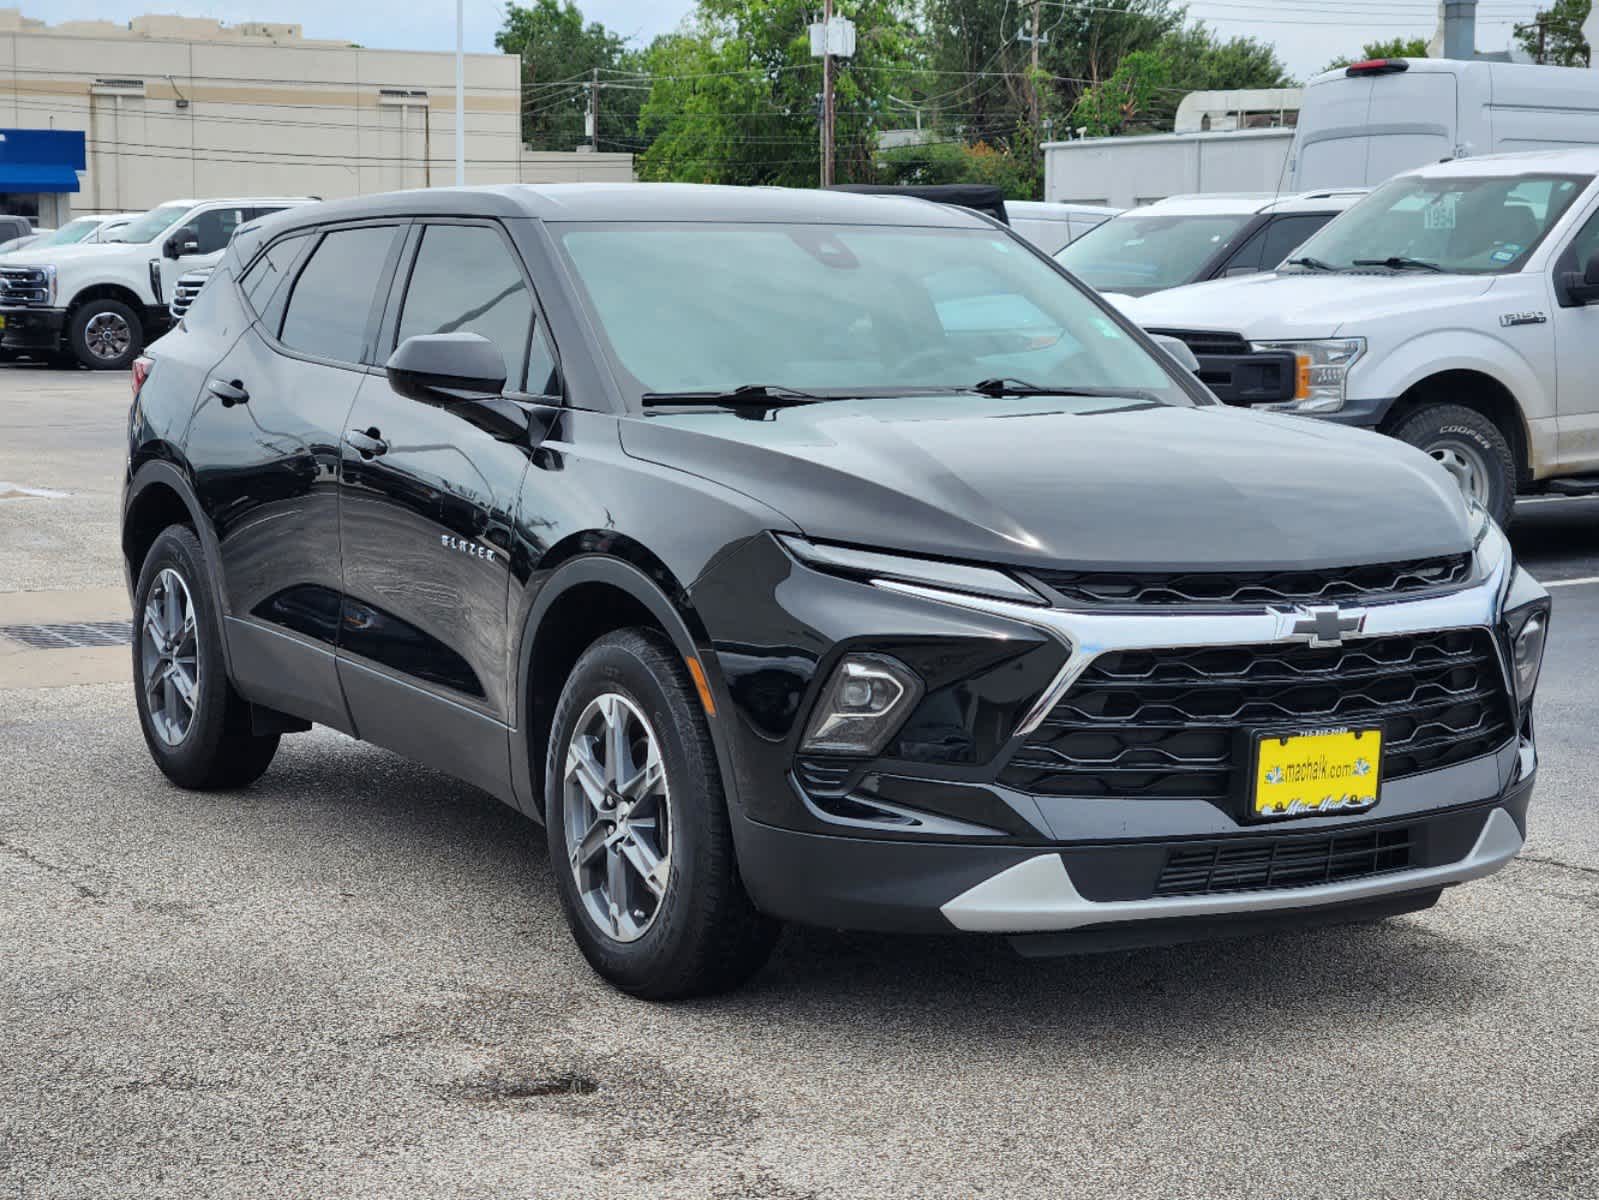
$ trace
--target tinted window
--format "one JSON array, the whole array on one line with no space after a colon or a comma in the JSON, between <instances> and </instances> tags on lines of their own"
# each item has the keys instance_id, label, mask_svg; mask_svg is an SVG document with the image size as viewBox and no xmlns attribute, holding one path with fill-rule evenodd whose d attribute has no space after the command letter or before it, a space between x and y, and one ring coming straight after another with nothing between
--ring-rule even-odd
<instances>
[{"instance_id":1,"label":"tinted window","mask_svg":"<svg viewBox=\"0 0 1599 1200\"><path fill-rule=\"evenodd\" d=\"M1201 268L1238 239L1254 218L1247 214L1222 215L1148 214L1132 212L1103 223L1060 251L1055 258L1079 278L1099 290L1139 295L1192 282Z\"/></svg>"},{"instance_id":2,"label":"tinted window","mask_svg":"<svg viewBox=\"0 0 1599 1200\"><path fill-rule=\"evenodd\" d=\"M522 379L532 313L532 300L511 248L496 230L486 227L436 225L426 228L407 289L396 341L425 333L476 332L493 342L505 358L508 380L514 386Z\"/></svg>"},{"instance_id":3,"label":"tinted window","mask_svg":"<svg viewBox=\"0 0 1599 1200\"><path fill-rule=\"evenodd\" d=\"M1262 269L1271 269L1281 263L1312 235L1330 221L1334 214L1312 214L1280 217L1271 223L1265 231L1264 248L1259 265Z\"/></svg>"},{"instance_id":4,"label":"tinted window","mask_svg":"<svg viewBox=\"0 0 1599 1200\"><path fill-rule=\"evenodd\" d=\"M257 314L261 316L266 327L275 337L287 293L286 283L288 274L310 235L303 234L281 240L266 250L244 275L241 286L248 302Z\"/></svg>"},{"instance_id":5,"label":"tinted window","mask_svg":"<svg viewBox=\"0 0 1599 1200\"><path fill-rule=\"evenodd\" d=\"M239 208L224 208L204 211L179 232L179 237L192 236L198 241L198 248L188 253L202 255L216 252L225 248L234 231L244 221L244 211Z\"/></svg>"},{"instance_id":6,"label":"tinted window","mask_svg":"<svg viewBox=\"0 0 1599 1200\"><path fill-rule=\"evenodd\" d=\"M280 338L285 345L311 355L351 363L360 362L374 296L394 235L394 227L369 227L331 232L323 238L297 279L290 296Z\"/></svg>"}]
</instances>

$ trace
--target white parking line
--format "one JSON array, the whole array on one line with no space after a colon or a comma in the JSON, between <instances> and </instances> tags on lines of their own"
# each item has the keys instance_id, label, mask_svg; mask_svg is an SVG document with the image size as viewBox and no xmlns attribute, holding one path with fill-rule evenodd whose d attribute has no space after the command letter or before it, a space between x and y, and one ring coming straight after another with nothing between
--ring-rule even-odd
<instances>
[{"instance_id":1,"label":"white parking line","mask_svg":"<svg viewBox=\"0 0 1599 1200\"><path fill-rule=\"evenodd\" d=\"M1599 584L1599 575L1551 581L1543 581L1544 587L1549 588L1566 587L1595 584Z\"/></svg>"}]
</instances>

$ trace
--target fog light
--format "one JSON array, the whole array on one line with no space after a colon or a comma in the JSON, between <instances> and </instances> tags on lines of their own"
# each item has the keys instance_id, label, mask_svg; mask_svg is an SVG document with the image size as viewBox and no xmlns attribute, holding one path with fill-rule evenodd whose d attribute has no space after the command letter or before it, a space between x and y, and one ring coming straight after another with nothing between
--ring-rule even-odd
<instances>
[{"instance_id":1,"label":"fog light","mask_svg":"<svg viewBox=\"0 0 1599 1200\"><path fill-rule=\"evenodd\" d=\"M922 682L909 668L891 657L871 654L851 654L842 659L820 696L806 729L801 749L806 752L871 756L879 752L920 698L923 690Z\"/></svg>"}]
</instances>

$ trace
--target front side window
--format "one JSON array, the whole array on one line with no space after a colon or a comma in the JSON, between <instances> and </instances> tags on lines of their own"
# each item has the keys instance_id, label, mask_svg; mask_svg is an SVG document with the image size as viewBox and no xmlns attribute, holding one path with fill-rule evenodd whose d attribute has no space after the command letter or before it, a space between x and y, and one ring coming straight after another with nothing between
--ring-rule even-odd
<instances>
[{"instance_id":1,"label":"front side window","mask_svg":"<svg viewBox=\"0 0 1599 1200\"><path fill-rule=\"evenodd\" d=\"M395 233L394 227L383 226L338 230L328 233L316 248L292 287L279 340L286 346L309 355L351 364L360 362L377 286L383 273Z\"/></svg>"},{"instance_id":2,"label":"front side window","mask_svg":"<svg viewBox=\"0 0 1599 1200\"><path fill-rule=\"evenodd\" d=\"M1593 181L1591 177L1545 175L1541 176L1433 177L1404 175L1381 186L1300 247L1295 257L1311 258L1335 270L1386 265L1394 269L1439 270L1455 273L1490 274L1517 270L1576 198Z\"/></svg>"},{"instance_id":3,"label":"front side window","mask_svg":"<svg viewBox=\"0 0 1599 1200\"><path fill-rule=\"evenodd\" d=\"M521 387L532 315L532 299L511 247L495 229L483 226L433 225L425 229L405 297L397 334L397 343L420 334L476 332L494 343L504 358L510 387Z\"/></svg>"},{"instance_id":4,"label":"front side window","mask_svg":"<svg viewBox=\"0 0 1599 1200\"><path fill-rule=\"evenodd\" d=\"M184 204L171 204L155 208L130 222L115 232L110 240L122 242L143 244L153 241L169 229L189 211L189 206Z\"/></svg>"},{"instance_id":5,"label":"front side window","mask_svg":"<svg viewBox=\"0 0 1599 1200\"><path fill-rule=\"evenodd\" d=\"M1064 267L1097 290L1138 295L1190 283L1207 262L1233 244L1253 218L1251 214L1219 215L1127 215L1108 220L1065 247L1055 257Z\"/></svg>"},{"instance_id":6,"label":"front side window","mask_svg":"<svg viewBox=\"0 0 1599 1200\"><path fill-rule=\"evenodd\" d=\"M210 209L200 214L180 231L180 237L192 237L198 245L186 253L197 255L206 255L225 249L234 231L243 222L243 211L237 208Z\"/></svg>"},{"instance_id":7,"label":"front side window","mask_svg":"<svg viewBox=\"0 0 1599 1200\"><path fill-rule=\"evenodd\" d=\"M980 382L1003 379L1047 389L1149 394L1169 404L1192 402L1169 372L1090 298L1007 234L978 229L766 224L619 223L552 227L580 285L580 291L604 337L618 378L634 394L730 390L745 385L781 386L816 393L867 395L970 388Z\"/></svg>"}]
</instances>

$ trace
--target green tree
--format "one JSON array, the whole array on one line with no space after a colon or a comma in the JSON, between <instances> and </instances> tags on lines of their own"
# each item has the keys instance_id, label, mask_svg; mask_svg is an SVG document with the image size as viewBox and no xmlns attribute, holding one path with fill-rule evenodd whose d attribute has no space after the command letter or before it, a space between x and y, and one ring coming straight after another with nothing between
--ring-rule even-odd
<instances>
[{"instance_id":1,"label":"green tree","mask_svg":"<svg viewBox=\"0 0 1599 1200\"><path fill-rule=\"evenodd\" d=\"M1121 133L1129 124L1146 113L1158 91L1166 86L1170 78L1170 62L1158 52L1138 51L1124 57L1109 79L1082 92L1071 116L1074 124L1085 127L1090 136L1110 136Z\"/></svg>"},{"instance_id":2,"label":"green tree","mask_svg":"<svg viewBox=\"0 0 1599 1200\"><path fill-rule=\"evenodd\" d=\"M1591 12L1591 0L1555 0L1549 9L1538 12L1533 22L1516 27L1515 37L1524 50L1545 64L1571 67L1588 65L1591 59L1590 48L1582 35L1582 27ZM1542 53L1540 58L1540 36L1543 40Z\"/></svg>"},{"instance_id":3,"label":"green tree","mask_svg":"<svg viewBox=\"0 0 1599 1200\"><path fill-rule=\"evenodd\" d=\"M637 56L629 52L624 38L597 22L587 22L573 0L532 0L531 4L506 3L505 21L494 42L500 50L521 55L523 75L523 140L534 150L571 150L589 140L584 127L595 69L601 73L599 149L627 149L633 145L642 93L618 75L637 69Z\"/></svg>"},{"instance_id":4,"label":"green tree","mask_svg":"<svg viewBox=\"0 0 1599 1200\"><path fill-rule=\"evenodd\" d=\"M815 7L806 0L701 0L687 30L659 38L645 56L650 88L640 113L639 136L649 142L638 165L642 178L705 182L815 186L819 173L818 97L821 91L822 62L810 56L808 26ZM887 96L915 92L918 35L908 0L843 0L836 9L856 22L857 48L853 60L835 60L836 176L840 182L869 180L876 176L875 151Z\"/></svg>"},{"instance_id":5,"label":"green tree","mask_svg":"<svg viewBox=\"0 0 1599 1200\"><path fill-rule=\"evenodd\" d=\"M1428 39L1420 37L1396 37L1389 39L1368 42L1363 45L1360 60L1399 58L1428 58ZM1341 56L1329 62L1322 70L1329 71L1345 67L1358 60L1345 56Z\"/></svg>"}]
</instances>

